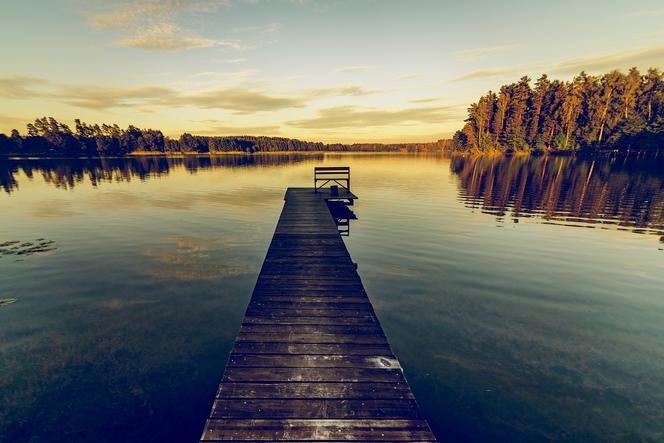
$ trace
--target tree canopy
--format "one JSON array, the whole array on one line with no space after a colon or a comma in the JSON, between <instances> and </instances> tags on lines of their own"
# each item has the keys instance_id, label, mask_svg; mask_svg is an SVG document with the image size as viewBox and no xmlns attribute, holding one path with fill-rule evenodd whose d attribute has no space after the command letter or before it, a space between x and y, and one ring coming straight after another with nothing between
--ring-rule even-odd
<instances>
[{"instance_id":1,"label":"tree canopy","mask_svg":"<svg viewBox=\"0 0 664 443\"><path fill-rule=\"evenodd\" d=\"M465 126L453 136L454 149L481 152L497 151L506 152L513 151L534 152L593 150L653 150L664 148L664 74L654 67L643 76L636 68L632 68L626 75L616 70L600 76L593 76L582 72L571 81L551 80L544 74L531 87L531 79L525 76L515 83L502 86L497 93L490 91L469 107Z\"/></svg>"}]
</instances>

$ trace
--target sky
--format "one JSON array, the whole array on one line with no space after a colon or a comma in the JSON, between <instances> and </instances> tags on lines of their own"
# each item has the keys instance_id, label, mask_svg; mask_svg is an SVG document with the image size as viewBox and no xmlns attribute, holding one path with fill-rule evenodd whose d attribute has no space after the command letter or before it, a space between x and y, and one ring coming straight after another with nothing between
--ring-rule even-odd
<instances>
[{"instance_id":1,"label":"sky","mask_svg":"<svg viewBox=\"0 0 664 443\"><path fill-rule=\"evenodd\" d=\"M659 1L566 1L319 0L0 0L0 133L16 128L25 133L25 124L41 116L51 116L70 125L76 117L90 123L114 123L161 130L174 138L185 132L202 135L271 135L327 142L426 142L448 137L463 125L467 106L487 91L526 75L534 79L544 74L567 81L582 70L595 75L614 69L664 67L664 4Z\"/></svg>"}]
</instances>

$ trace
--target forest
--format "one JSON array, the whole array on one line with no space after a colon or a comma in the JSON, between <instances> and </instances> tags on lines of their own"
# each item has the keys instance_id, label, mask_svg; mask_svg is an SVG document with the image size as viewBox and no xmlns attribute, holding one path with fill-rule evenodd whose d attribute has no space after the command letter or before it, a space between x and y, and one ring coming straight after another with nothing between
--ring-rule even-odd
<instances>
[{"instance_id":1,"label":"forest","mask_svg":"<svg viewBox=\"0 0 664 443\"><path fill-rule=\"evenodd\" d=\"M0 156L74 157L121 156L133 153L222 153L297 152L307 151L318 152L344 151L363 152L439 151L452 145L450 140L441 140L431 143L385 144L374 143L354 144L328 144L278 137L256 136L200 136L184 133L177 139L166 137L160 130L140 129L132 125L125 129L120 128L117 124L90 125L76 119L74 129L52 117L42 117L27 125L27 134L23 135L16 129L12 130L10 135L0 134Z\"/></svg>"},{"instance_id":2,"label":"forest","mask_svg":"<svg viewBox=\"0 0 664 443\"><path fill-rule=\"evenodd\" d=\"M27 125L27 134L22 134L14 128L10 135L0 134L0 156L78 157L121 156L133 153L214 153L303 152L361 151L368 152L437 152L449 150L471 152L526 152L533 153L627 151L655 151L664 148L664 75L658 68L651 68L643 75L633 67L626 75L616 70L600 76L589 75L582 72L571 81L551 80L544 74L531 87L531 79L525 76L515 83L501 86L497 93L490 91L469 107L465 125L450 139L427 143L382 144L378 143L344 144L327 144L280 137L254 136L203 136L184 133L178 139L166 137L160 130L138 128L132 125L123 130L116 124L87 124L77 119L73 128L50 117L42 117Z\"/></svg>"},{"instance_id":3,"label":"forest","mask_svg":"<svg viewBox=\"0 0 664 443\"><path fill-rule=\"evenodd\" d=\"M531 88L529 77L524 76L518 82L502 86L497 93L490 91L469 107L465 126L453 135L453 150L479 152L540 152L656 150L664 149L664 74L655 68L650 68L644 76L635 67L626 74L616 70L600 76L589 75L583 72L570 81L551 80L543 74Z\"/></svg>"}]
</instances>

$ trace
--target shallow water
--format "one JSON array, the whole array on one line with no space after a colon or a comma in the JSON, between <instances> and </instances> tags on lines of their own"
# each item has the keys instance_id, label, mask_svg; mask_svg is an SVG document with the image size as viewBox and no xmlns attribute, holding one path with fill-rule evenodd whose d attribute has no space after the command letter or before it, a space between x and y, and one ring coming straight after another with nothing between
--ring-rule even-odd
<instances>
[{"instance_id":1,"label":"shallow water","mask_svg":"<svg viewBox=\"0 0 664 443\"><path fill-rule=\"evenodd\" d=\"M664 165L662 159L624 158L603 159L541 158L453 158L407 155L260 155L241 156L96 160L8 160L0 165L0 299L17 299L0 306L0 442L194 441L198 438L278 217L286 186L310 186L313 165L350 165L354 192L360 196L346 242L385 330L424 411L442 441L663 441L664 435Z\"/></svg>"}]
</instances>

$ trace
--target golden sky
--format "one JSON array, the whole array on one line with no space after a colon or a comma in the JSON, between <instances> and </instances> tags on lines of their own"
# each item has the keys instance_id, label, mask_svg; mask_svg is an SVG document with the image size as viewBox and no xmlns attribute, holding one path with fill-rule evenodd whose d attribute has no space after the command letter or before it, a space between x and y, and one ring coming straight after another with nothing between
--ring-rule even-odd
<instances>
[{"instance_id":1,"label":"golden sky","mask_svg":"<svg viewBox=\"0 0 664 443\"><path fill-rule=\"evenodd\" d=\"M274 135L329 142L373 142L430 141L449 136L462 125L467 106L483 93L525 75L535 78L545 72L554 78L568 79L579 72L600 73L613 69L664 67L664 7L659 1L459 2L444 1L330 0L143 0L123 1L41 0L4 0L0 17L0 38L3 60L0 66L0 132L7 132L45 114L70 124L76 117L88 122L128 124L164 130L167 135L178 136L184 131L204 135Z\"/></svg>"}]
</instances>

